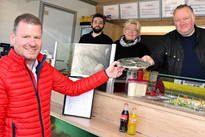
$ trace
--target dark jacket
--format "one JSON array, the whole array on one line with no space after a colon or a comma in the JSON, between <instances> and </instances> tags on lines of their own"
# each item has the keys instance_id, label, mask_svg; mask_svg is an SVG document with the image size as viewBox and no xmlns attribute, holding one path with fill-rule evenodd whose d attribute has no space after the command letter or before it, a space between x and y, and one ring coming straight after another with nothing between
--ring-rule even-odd
<instances>
[{"instance_id":1,"label":"dark jacket","mask_svg":"<svg viewBox=\"0 0 205 137\"><path fill-rule=\"evenodd\" d=\"M95 37L92 36L92 32L94 31L89 32L91 33L85 34L80 38L79 43L85 43L100 44L112 44L113 42L111 38L103 33L103 32L99 35Z\"/></svg>"},{"instance_id":2,"label":"dark jacket","mask_svg":"<svg viewBox=\"0 0 205 137\"><path fill-rule=\"evenodd\" d=\"M175 30L173 31L163 36L159 42L155 50L151 55L155 63L155 64L152 69L153 70L157 70L164 74L176 75L180 76L182 67L184 55L184 50L182 42L180 39L180 34ZM195 26L195 30L197 34L197 36L195 46L195 51L202 65L204 72L205 70L205 30L201 28L199 28Z\"/></svg>"}]
</instances>

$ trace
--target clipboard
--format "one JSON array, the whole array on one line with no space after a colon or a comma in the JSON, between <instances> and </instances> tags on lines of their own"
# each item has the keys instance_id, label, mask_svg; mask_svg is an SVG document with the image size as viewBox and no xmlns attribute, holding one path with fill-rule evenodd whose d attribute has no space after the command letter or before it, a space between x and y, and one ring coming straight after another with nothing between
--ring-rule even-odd
<instances>
[{"instance_id":1,"label":"clipboard","mask_svg":"<svg viewBox=\"0 0 205 137\"><path fill-rule=\"evenodd\" d=\"M91 90L78 96L73 96L75 97L71 96L65 95L64 99L63 110L62 114L65 115L69 116L73 116L85 118L91 119L92 109L93 105L94 93L94 89ZM69 78L74 81L81 79L82 78L70 77Z\"/></svg>"}]
</instances>

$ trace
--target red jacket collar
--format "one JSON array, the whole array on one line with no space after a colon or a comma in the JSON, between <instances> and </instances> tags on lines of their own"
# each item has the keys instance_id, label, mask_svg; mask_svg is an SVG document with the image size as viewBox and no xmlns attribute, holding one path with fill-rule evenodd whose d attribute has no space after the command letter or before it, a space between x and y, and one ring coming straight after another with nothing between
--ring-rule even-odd
<instances>
[{"instance_id":1,"label":"red jacket collar","mask_svg":"<svg viewBox=\"0 0 205 137\"><path fill-rule=\"evenodd\" d=\"M20 56L16 53L14 49L12 48L9 53L9 56L13 58L12 59L16 62L20 64L24 64L24 61L27 65L27 60L22 56ZM40 53L37 58L38 61L41 62L43 58L43 54Z\"/></svg>"}]
</instances>

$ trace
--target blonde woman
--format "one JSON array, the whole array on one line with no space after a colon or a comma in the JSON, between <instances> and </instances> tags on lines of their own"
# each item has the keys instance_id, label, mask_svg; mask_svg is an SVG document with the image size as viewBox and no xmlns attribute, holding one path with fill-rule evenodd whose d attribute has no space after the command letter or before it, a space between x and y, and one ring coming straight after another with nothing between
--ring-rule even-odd
<instances>
[{"instance_id":1,"label":"blonde woman","mask_svg":"<svg viewBox=\"0 0 205 137\"><path fill-rule=\"evenodd\" d=\"M141 26L139 22L138 21L133 19L130 19L126 22L125 22L123 30L123 34L120 39L114 42L116 45L117 43L116 51L115 60L122 59L120 58L135 57L140 57L140 58L144 56L145 55L149 55L150 53L150 52L146 45L145 45L140 42L141 39L140 34L141 30Z\"/></svg>"}]
</instances>

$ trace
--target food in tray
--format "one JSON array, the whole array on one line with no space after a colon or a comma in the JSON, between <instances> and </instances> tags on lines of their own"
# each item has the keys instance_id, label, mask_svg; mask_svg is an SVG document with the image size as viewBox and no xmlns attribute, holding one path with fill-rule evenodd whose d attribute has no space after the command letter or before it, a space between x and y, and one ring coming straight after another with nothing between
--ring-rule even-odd
<instances>
[{"instance_id":1,"label":"food in tray","mask_svg":"<svg viewBox=\"0 0 205 137\"><path fill-rule=\"evenodd\" d=\"M191 99L190 99L186 97L178 97L175 99L173 99L166 101L163 102L166 103L174 105L183 107L196 110L198 111L202 111L205 112L205 101L198 99L199 100Z\"/></svg>"},{"instance_id":2,"label":"food in tray","mask_svg":"<svg viewBox=\"0 0 205 137\"><path fill-rule=\"evenodd\" d=\"M145 69L150 66L149 62L146 62L144 61L140 58L136 57L131 57L133 58L123 58L116 61L120 62L119 66L120 66L130 69Z\"/></svg>"}]
</instances>

